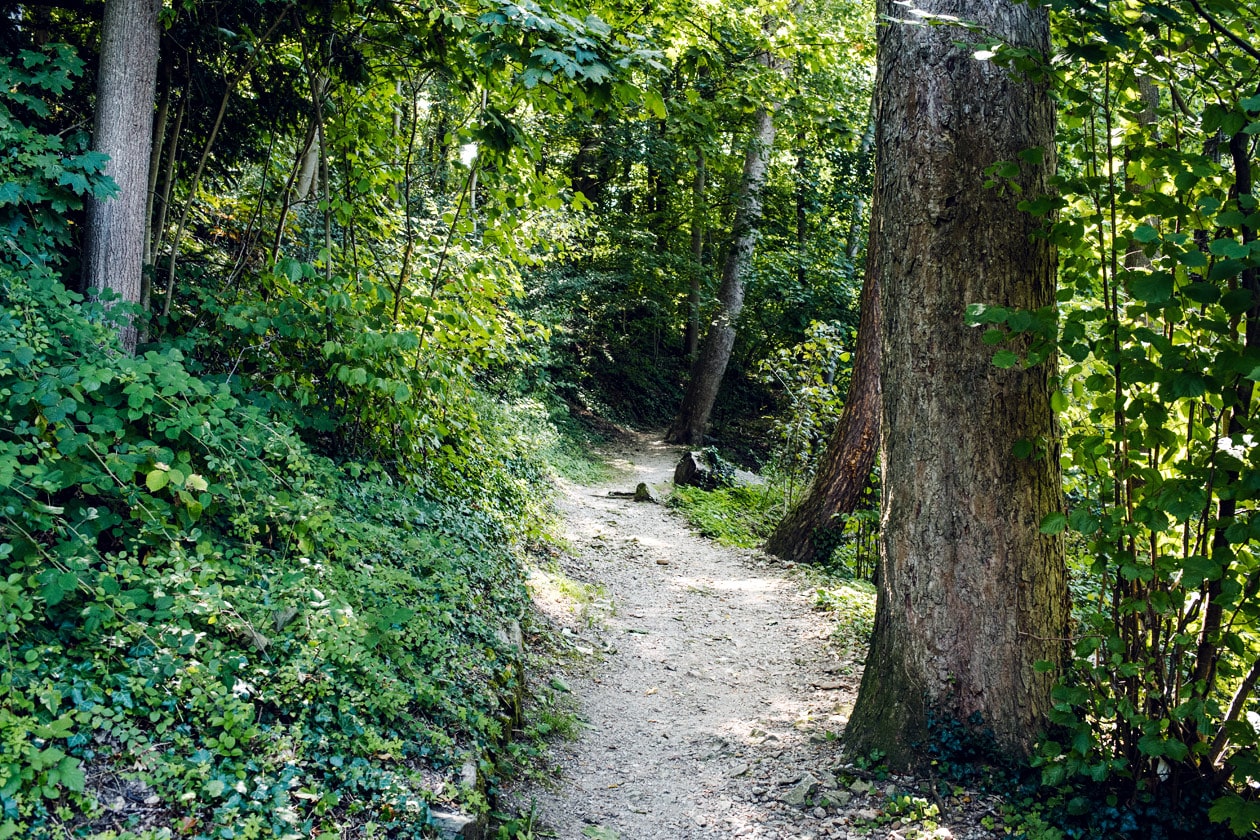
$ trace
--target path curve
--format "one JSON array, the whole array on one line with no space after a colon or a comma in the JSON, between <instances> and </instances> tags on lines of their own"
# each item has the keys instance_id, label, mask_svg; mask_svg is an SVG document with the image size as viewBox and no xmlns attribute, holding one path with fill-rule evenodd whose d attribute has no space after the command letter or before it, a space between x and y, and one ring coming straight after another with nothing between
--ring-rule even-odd
<instances>
[{"instance_id":1,"label":"path curve","mask_svg":"<svg viewBox=\"0 0 1260 840\"><path fill-rule=\"evenodd\" d=\"M533 803L540 828L560 840L708 840L745 837L762 840L988 840L1004 836L998 797L956 786L945 800L930 781L863 771L844 759L838 740L856 697L862 664L853 645L832 645L830 619L813 608L814 596L804 575L759 552L724 548L694 534L680 516L657 504L637 502L625 495L641 482L667 489L682 450L637 433L609 455L617 477L598 488L561 482L558 505L570 551L558 561L564 576L596 587L595 621L544 581L534 588L535 605L573 650L589 658L598 646L608 654L602 661L577 673L540 675L572 690L586 727L577 739L557 744L553 758L561 776L558 784L528 786L507 792L506 809L528 814Z\"/></svg>"},{"instance_id":2,"label":"path curve","mask_svg":"<svg viewBox=\"0 0 1260 840\"><path fill-rule=\"evenodd\" d=\"M833 808L809 812L783 801L806 771L820 776L840 758L836 739L852 704L858 676L828 648L829 625L812 607L812 598L776 561L757 552L726 549L693 534L679 516L660 506L608 494L633 490L637 483L666 484L682 451L640 434L633 445L610 459L619 472L613 482L594 488L562 483L559 504L572 554L561 564L569 576L605 587L614 608L603 620L602 639L614 651L591 676L565 676L579 700L580 714L589 727L578 740L558 746L556 758L564 779L555 791L534 787L514 794L517 808L536 799L539 821L563 840L579 840L605 828L623 840L730 838L847 837ZM540 607L562 625L573 617L543 598Z\"/></svg>"}]
</instances>

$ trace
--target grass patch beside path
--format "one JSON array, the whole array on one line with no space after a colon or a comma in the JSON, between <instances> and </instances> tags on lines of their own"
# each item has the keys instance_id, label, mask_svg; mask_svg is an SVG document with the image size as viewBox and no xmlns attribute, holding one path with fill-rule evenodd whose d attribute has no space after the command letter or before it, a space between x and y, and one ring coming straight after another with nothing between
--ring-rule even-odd
<instances>
[{"instance_id":1,"label":"grass patch beside path","mask_svg":"<svg viewBox=\"0 0 1260 840\"><path fill-rule=\"evenodd\" d=\"M726 546L742 548L755 548L767 539L782 515L782 490L774 485L745 486L741 485L708 491L693 487L676 487L667 504L681 512L688 522L704 536Z\"/></svg>"}]
</instances>

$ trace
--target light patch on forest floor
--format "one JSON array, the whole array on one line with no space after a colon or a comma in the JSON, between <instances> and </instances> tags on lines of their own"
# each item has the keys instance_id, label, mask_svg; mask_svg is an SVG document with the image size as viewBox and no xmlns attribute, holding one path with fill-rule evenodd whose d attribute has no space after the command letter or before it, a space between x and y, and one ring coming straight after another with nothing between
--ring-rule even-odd
<instances>
[{"instance_id":1,"label":"light patch on forest floor","mask_svg":"<svg viewBox=\"0 0 1260 840\"><path fill-rule=\"evenodd\" d=\"M552 758L561 779L549 786L537 782L508 791L503 808L527 814L535 803L538 826L534 835L573 840L596 837L624 840L703 840L744 836L761 840L875 838L982 838L1002 836L997 803L966 791L942 801L934 794L920 794L914 781L856 767L844 756L839 741L860 681L863 646L833 635L837 628L869 628L868 623L818 609L827 605L816 577L789 569L759 552L721 547L692 533L682 518L663 507L608 493L668 482L681 451L642 434L609 456L617 472L610 482L593 488L562 482L559 502L569 549L553 572L540 572L533 586L538 611L562 633L586 639L570 646L606 655L578 661L566 674L538 675L534 679L557 677L572 690L584 726L578 739L556 745Z\"/></svg>"}]
</instances>

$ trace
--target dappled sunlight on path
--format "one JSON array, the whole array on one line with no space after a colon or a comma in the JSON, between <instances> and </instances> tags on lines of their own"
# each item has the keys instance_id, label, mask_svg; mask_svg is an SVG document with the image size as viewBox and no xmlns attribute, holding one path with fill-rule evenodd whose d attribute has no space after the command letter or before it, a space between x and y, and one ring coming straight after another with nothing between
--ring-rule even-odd
<instances>
[{"instance_id":1,"label":"dappled sunlight on path","mask_svg":"<svg viewBox=\"0 0 1260 840\"><path fill-rule=\"evenodd\" d=\"M809 836L846 837L845 829L781 801L804 772L819 773L839 760L837 736L844 722L835 710L850 707L857 679L836 680L835 673L846 668L825 645L828 627L800 586L760 553L722 548L691 534L682 520L656 505L606 495L609 490L630 490L639 482L662 483L671 477L678 450L652 442L614 462L622 465L615 483L601 488L566 486L561 504L572 552L566 573L604 587L612 606L603 615L601 636L609 658L588 677L570 677L587 728L577 740L557 748L564 778L557 790L516 791L516 805L526 810L535 797L541 822L563 840L600 836L593 826L614 832L623 840L741 837L782 838ZM571 619L554 600L549 608L560 623Z\"/></svg>"}]
</instances>

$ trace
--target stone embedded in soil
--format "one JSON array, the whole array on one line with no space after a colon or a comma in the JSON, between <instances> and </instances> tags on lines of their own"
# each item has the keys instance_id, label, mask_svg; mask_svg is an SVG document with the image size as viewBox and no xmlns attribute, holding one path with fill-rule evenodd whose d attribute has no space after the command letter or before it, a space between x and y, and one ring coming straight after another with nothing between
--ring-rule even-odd
<instances>
[{"instance_id":1,"label":"stone embedded in soil","mask_svg":"<svg viewBox=\"0 0 1260 840\"><path fill-rule=\"evenodd\" d=\"M479 840L482 836L481 826L474 817L454 811L449 811L435 808L430 810L430 821L434 826L442 840Z\"/></svg>"},{"instance_id":2,"label":"stone embedded in soil","mask_svg":"<svg viewBox=\"0 0 1260 840\"><path fill-rule=\"evenodd\" d=\"M784 803L794 806L803 806L814 791L818 788L820 781L812 774L806 773L794 787L783 796Z\"/></svg>"},{"instance_id":3,"label":"stone embedded in soil","mask_svg":"<svg viewBox=\"0 0 1260 840\"><path fill-rule=\"evenodd\" d=\"M659 495L647 482L642 482L637 485L634 495L635 502L646 502L659 504L661 500Z\"/></svg>"}]
</instances>

